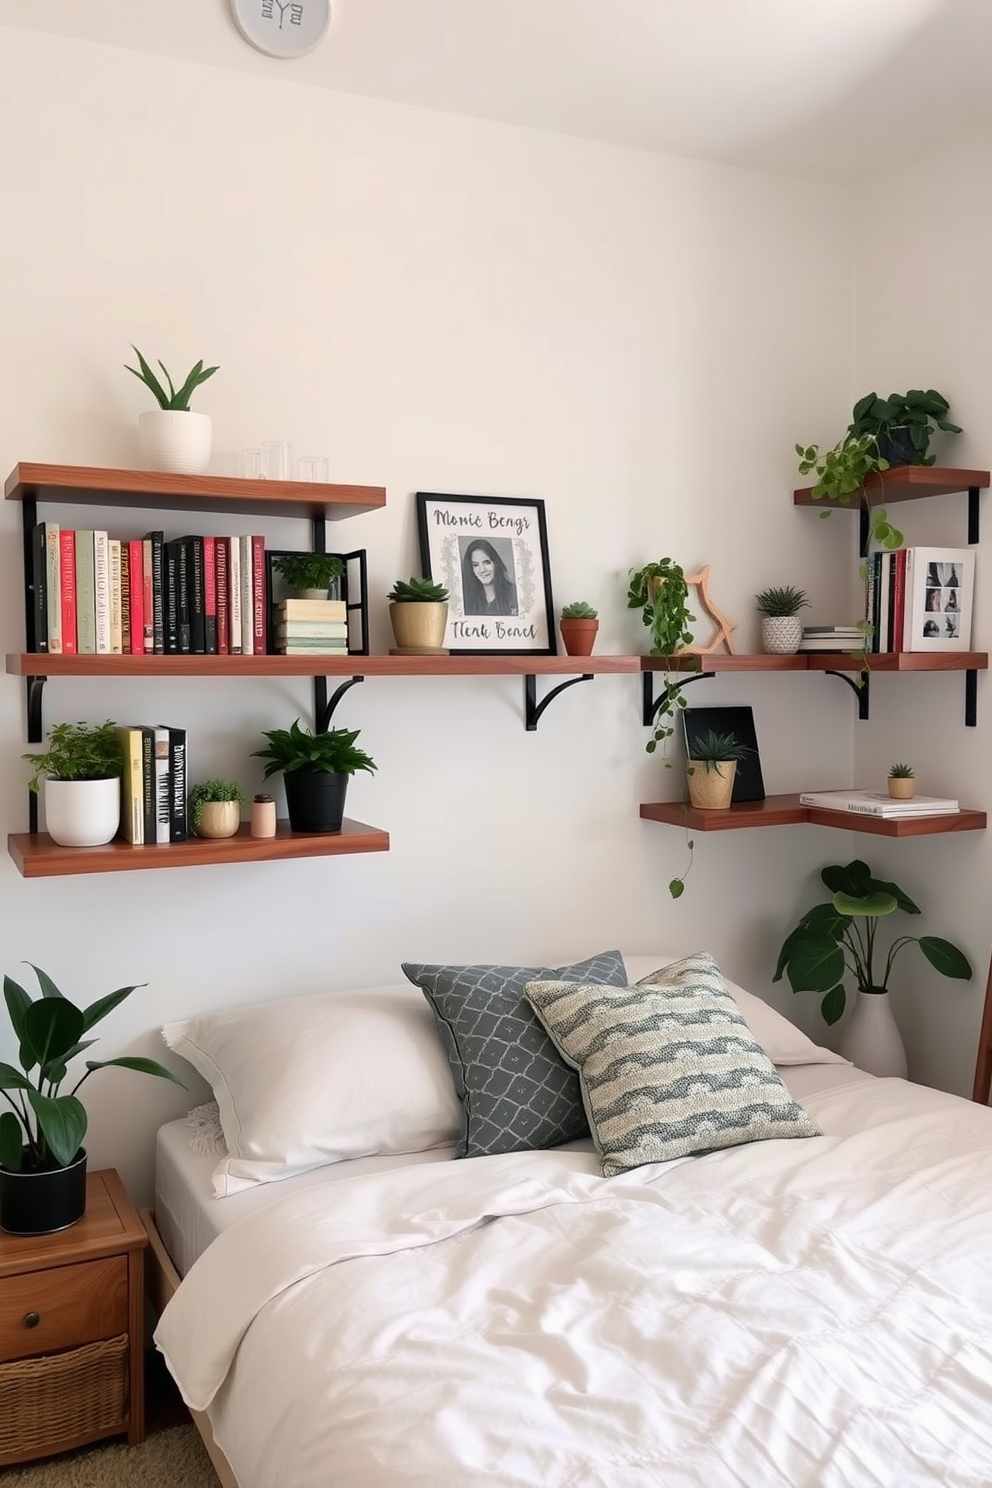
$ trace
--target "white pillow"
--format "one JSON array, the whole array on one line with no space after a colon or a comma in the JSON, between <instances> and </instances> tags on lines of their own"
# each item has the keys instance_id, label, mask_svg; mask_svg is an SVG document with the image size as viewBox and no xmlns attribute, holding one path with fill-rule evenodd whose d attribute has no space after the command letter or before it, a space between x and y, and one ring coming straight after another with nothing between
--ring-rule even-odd
<instances>
[{"instance_id":1,"label":"white pillow","mask_svg":"<svg viewBox=\"0 0 992 1488\"><path fill-rule=\"evenodd\" d=\"M721 972L725 985L733 996L752 1033L773 1064L780 1066L829 1063L850 1064L842 1056L813 1042L797 1027L767 1003L731 981ZM629 955L624 951L623 958L631 985L644 981L656 971L682 958L669 954Z\"/></svg>"},{"instance_id":2,"label":"white pillow","mask_svg":"<svg viewBox=\"0 0 992 1488\"><path fill-rule=\"evenodd\" d=\"M169 1047L188 1061L213 1087L227 1150L212 1174L215 1195L226 1196L260 1183L284 1179L322 1165L373 1154L418 1152L456 1140L461 1111L446 1056L438 1039L431 1010L417 988L406 984L354 991L343 991L222 1009L166 1025L161 1031Z\"/></svg>"}]
</instances>

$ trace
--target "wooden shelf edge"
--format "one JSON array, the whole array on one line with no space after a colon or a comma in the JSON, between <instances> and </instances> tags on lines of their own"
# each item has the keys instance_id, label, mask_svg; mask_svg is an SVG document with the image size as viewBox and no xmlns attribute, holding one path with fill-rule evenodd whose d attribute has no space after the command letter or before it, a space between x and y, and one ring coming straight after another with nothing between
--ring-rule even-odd
<instances>
[{"instance_id":1,"label":"wooden shelf edge","mask_svg":"<svg viewBox=\"0 0 992 1488\"><path fill-rule=\"evenodd\" d=\"M672 658L670 669L675 673L738 672L820 672L830 670L892 672L915 672L987 670L989 653L936 651L922 652L868 653L866 664L858 651L815 651L783 656L759 653L735 655L719 654L699 658L683 656ZM641 672L669 671L669 664L664 658L641 656Z\"/></svg>"},{"instance_id":2,"label":"wooden shelf edge","mask_svg":"<svg viewBox=\"0 0 992 1488\"><path fill-rule=\"evenodd\" d=\"M587 657L506 655L393 656L388 654L333 656L288 656L265 654L242 656L192 655L69 655L41 653L17 653L6 655L6 672L11 675L44 677L63 676L159 676L257 677L262 676L412 676L633 674L640 671L640 656L604 655Z\"/></svg>"},{"instance_id":3,"label":"wooden shelf edge","mask_svg":"<svg viewBox=\"0 0 992 1488\"><path fill-rule=\"evenodd\" d=\"M893 837L926 836L987 829L987 813L967 808L940 816L898 819L870 817L856 813L811 808L801 805L798 793L765 797L762 801L739 803L726 809L702 811L677 802L643 803L639 809L640 818L695 831L717 831L803 824L807 823L836 829Z\"/></svg>"},{"instance_id":4,"label":"wooden shelf edge","mask_svg":"<svg viewBox=\"0 0 992 1488\"><path fill-rule=\"evenodd\" d=\"M886 503L966 492L973 488L983 489L990 485L990 471L940 466L901 465L892 467L886 472L870 476L865 482L864 490L870 496L876 495ZM823 510L844 510L858 512L862 504L859 492L853 492L847 502L828 497L812 498L812 486L793 490L793 504L817 507Z\"/></svg>"},{"instance_id":5,"label":"wooden shelf edge","mask_svg":"<svg viewBox=\"0 0 992 1488\"><path fill-rule=\"evenodd\" d=\"M275 838L251 838L248 825L244 823L236 836L224 839L189 838L186 842L152 846L136 846L120 841L92 848L66 848L54 843L47 833L8 834L8 852L23 877L32 878L282 860L389 851L390 842L388 832L346 817L340 833L308 834L291 832L287 822L279 821Z\"/></svg>"}]
</instances>

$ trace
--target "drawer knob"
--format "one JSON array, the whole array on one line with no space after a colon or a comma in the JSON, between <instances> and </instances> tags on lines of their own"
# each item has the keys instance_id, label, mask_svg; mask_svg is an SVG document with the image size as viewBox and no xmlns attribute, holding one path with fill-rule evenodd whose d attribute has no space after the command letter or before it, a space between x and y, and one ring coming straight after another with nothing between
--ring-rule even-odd
<instances>
[{"instance_id":1,"label":"drawer knob","mask_svg":"<svg viewBox=\"0 0 992 1488\"><path fill-rule=\"evenodd\" d=\"M40 1314L34 1311L26 1313L23 1321L25 1326L30 1329L34 1328L40 1323Z\"/></svg>"}]
</instances>

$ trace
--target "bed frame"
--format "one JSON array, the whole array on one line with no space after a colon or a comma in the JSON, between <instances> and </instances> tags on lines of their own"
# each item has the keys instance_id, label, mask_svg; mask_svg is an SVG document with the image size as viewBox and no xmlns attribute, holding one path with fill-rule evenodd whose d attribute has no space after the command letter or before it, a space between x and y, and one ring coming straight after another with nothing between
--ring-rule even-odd
<instances>
[{"instance_id":1,"label":"bed frame","mask_svg":"<svg viewBox=\"0 0 992 1488\"><path fill-rule=\"evenodd\" d=\"M972 1099L981 1104L989 1105L992 1082L992 960L990 966L987 984L982 1022L980 1030Z\"/></svg>"},{"instance_id":2,"label":"bed frame","mask_svg":"<svg viewBox=\"0 0 992 1488\"><path fill-rule=\"evenodd\" d=\"M141 1220L148 1235L149 1243L145 1267L146 1292L156 1315L160 1314L179 1286L181 1278L174 1265L155 1223L154 1212L150 1207L139 1210ZM222 1488L239 1488L238 1482L226 1458L214 1439L210 1422L206 1413L190 1409L190 1415L201 1437Z\"/></svg>"}]
</instances>

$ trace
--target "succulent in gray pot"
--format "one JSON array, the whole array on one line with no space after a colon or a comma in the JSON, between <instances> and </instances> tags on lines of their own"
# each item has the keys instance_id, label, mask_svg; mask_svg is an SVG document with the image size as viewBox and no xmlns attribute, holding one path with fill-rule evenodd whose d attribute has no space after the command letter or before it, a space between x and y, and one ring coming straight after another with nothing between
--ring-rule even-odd
<instances>
[{"instance_id":1,"label":"succulent in gray pot","mask_svg":"<svg viewBox=\"0 0 992 1488\"><path fill-rule=\"evenodd\" d=\"M149 1058L125 1056L105 1061L85 1060L86 1069L67 1094L60 1094L70 1062L95 1042L84 1035L136 990L136 986L123 987L80 1009L68 1000L44 971L32 964L42 995L34 1000L12 977L4 976L4 1000L20 1066L0 1062L0 1095L10 1108L0 1115L0 1228L15 1234L42 1234L69 1227L85 1213L86 1153L82 1145L87 1128L87 1114L76 1092L94 1071L115 1066L160 1077L184 1085L169 1069Z\"/></svg>"},{"instance_id":2,"label":"succulent in gray pot","mask_svg":"<svg viewBox=\"0 0 992 1488\"><path fill-rule=\"evenodd\" d=\"M297 718L290 728L262 731L268 745L252 754L267 761L264 771L265 778L281 772L284 777L290 830L308 833L333 833L342 830L348 779L359 770L372 772L377 768L370 756L356 745L360 730L330 729L315 734L303 728Z\"/></svg>"},{"instance_id":3,"label":"succulent in gray pot","mask_svg":"<svg viewBox=\"0 0 992 1488\"><path fill-rule=\"evenodd\" d=\"M798 611L809 604L805 591L792 586L768 587L755 596L756 606L762 617L761 630L762 649L767 654L777 654L788 655L797 653L802 639L802 625Z\"/></svg>"}]
</instances>

